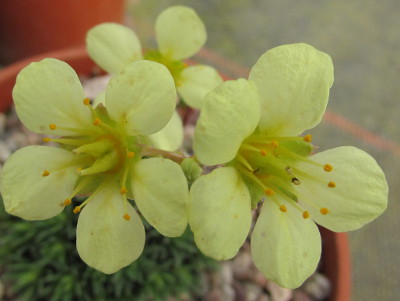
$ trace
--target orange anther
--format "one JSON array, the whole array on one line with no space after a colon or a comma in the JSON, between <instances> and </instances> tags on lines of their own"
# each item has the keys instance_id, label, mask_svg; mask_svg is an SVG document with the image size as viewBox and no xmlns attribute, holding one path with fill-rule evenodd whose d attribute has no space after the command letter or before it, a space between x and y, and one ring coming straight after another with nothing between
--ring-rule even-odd
<instances>
[{"instance_id":1,"label":"orange anther","mask_svg":"<svg viewBox=\"0 0 400 301\"><path fill-rule=\"evenodd\" d=\"M336 187L336 183L332 181L331 180L328 184L328 187L332 188Z\"/></svg>"},{"instance_id":2,"label":"orange anther","mask_svg":"<svg viewBox=\"0 0 400 301\"><path fill-rule=\"evenodd\" d=\"M126 194L127 192L127 191L126 187L122 187L120 190L121 195L122 194Z\"/></svg>"},{"instance_id":3,"label":"orange anther","mask_svg":"<svg viewBox=\"0 0 400 301\"><path fill-rule=\"evenodd\" d=\"M261 149L260 152L260 153L262 156L266 156L267 155L267 151L265 149Z\"/></svg>"},{"instance_id":4,"label":"orange anther","mask_svg":"<svg viewBox=\"0 0 400 301\"><path fill-rule=\"evenodd\" d=\"M324 215L328 214L329 212L330 211L326 208L321 208L320 211L321 214Z\"/></svg>"},{"instance_id":5,"label":"orange anther","mask_svg":"<svg viewBox=\"0 0 400 301\"><path fill-rule=\"evenodd\" d=\"M55 130L57 128L55 124L49 124L49 128L52 130Z\"/></svg>"},{"instance_id":6,"label":"orange anther","mask_svg":"<svg viewBox=\"0 0 400 301\"><path fill-rule=\"evenodd\" d=\"M135 154L136 153L128 151L127 154L127 158L133 158Z\"/></svg>"},{"instance_id":7,"label":"orange anther","mask_svg":"<svg viewBox=\"0 0 400 301\"><path fill-rule=\"evenodd\" d=\"M50 173L48 170L44 170L43 174L41 175L44 177L46 177L51 174Z\"/></svg>"},{"instance_id":8,"label":"orange anther","mask_svg":"<svg viewBox=\"0 0 400 301\"><path fill-rule=\"evenodd\" d=\"M97 126L101 124L101 120L99 118L95 118L93 122L93 125Z\"/></svg>"},{"instance_id":9,"label":"orange anther","mask_svg":"<svg viewBox=\"0 0 400 301\"><path fill-rule=\"evenodd\" d=\"M310 134L308 134L304 136L303 139L305 142L311 142L312 140L312 135Z\"/></svg>"},{"instance_id":10,"label":"orange anther","mask_svg":"<svg viewBox=\"0 0 400 301\"><path fill-rule=\"evenodd\" d=\"M67 198L69 199L65 199L64 202L64 206L68 206L72 203L71 199Z\"/></svg>"},{"instance_id":11,"label":"orange anther","mask_svg":"<svg viewBox=\"0 0 400 301\"><path fill-rule=\"evenodd\" d=\"M80 212L81 211L81 207L80 206L76 206L73 210L73 213L76 214Z\"/></svg>"},{"instance_id":12,"label":"orange anther","mask_svg":"<svg viewBox=\"0 0 400 301\"><path fill-rule=\"evenodd\" d=\"M287 212L287 209L285 205L282 205L278 208L283 212Z\"/></svg>"},{"instance_id":13,"label":"orange anther","mask_svg":"<svg viewBox=\"0 0 400 301\"><path fill-rule=\"evenodd\" d=\"M304 211L302 215L304 219L306 219L310 217L310 215L308 211Z\"/></svg>"},{"instance_id":14,"label":"orange anther","mask_svg":"<svg viewBox=\"0 0 400 301\"><path fill-rule=\"evenodd\" d=\"M268 188L268 190L267 188L264 192L267 196L271 196L275 193L274 192L273 190Z\"/></svg>"},{"instance_id":15,"label":"orange anther","mask_svg":"<svg viewBox=\"0 0 400 301\"><path fill-rule=\"evenodd\" d=\"M125 220L129 221L131 217L128 213L125 213L123 217Z\"/></svg>"},{"instance_id":16,"label":"orange anther","mask_svg":"<svg viewBox=\"0 0 400 301\"><path fill-rule=\"evenodd\" d=\"M44 142L50 142L50 138L46 137L45 137L41 140Z\"/></svg>"},{"instance_id":17,"label":"orange anther","mask_svg":"<svg viewBox=\"0 0 400 301\"><path fill-rule=\"evenodd\" d=\"M333 169L332 165L328 164L325 164L323 168L326 172L331 172Z\"/></svg>"},{"instance_id":18,"label":"orange anther","mask_svg":"<svg viewBox=\"0 0 400 301\"><path fill-rule=\"evenodd\" d=\"M84 98L83 102L85 106L86 105L90 105L90 99L88 98Z\"/></svg>"}]
</instances>

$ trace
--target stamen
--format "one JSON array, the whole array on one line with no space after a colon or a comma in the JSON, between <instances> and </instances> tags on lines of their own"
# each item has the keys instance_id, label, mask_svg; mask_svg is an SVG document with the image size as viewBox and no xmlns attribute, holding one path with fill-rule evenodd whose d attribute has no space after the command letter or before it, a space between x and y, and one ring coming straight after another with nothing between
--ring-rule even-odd
<instances>
[{"instance_id":1,"label":"stamen","mask_svg":"<svg viewBox=\"0 0 400 301\"><path fill-rule=\"evenodd\" d=\"M328 214L329 212L330 211L326 208L321 208L320 211L321 214L324 215Z\"/></svg>"},{"instance_id":2,"label":"stamen","mask_svg":"<svg viewBox=\"0 0 400 301\"><path fill-rule=\"evenodd\" d=\"M254 171L252 167L244 157L240 155L237 156L238 161L244 165L248 170L252 172Z\"/></svg>"},{"instance_id":3,"label":"stamen","mask_svg":"<svg viewBox=\"0 0 400 301\"><path fill-rule=\"evenodd\" d=\"M312 135L310 134L308 134L304 136L303 140L306 142L311 142L312 140Z\"/></svg>"},{"instance_id":4,"label":"stamen","mask_svg":"<svg viewBox=\"0 0 400 301\"><path fill-rule=\"evenodd\" d=\"M95 126L98 126L102 123L100 119L99 118L95 118L93 122L94 127Z\"/></svg>"},{"instance_id":5,"label":"stamen","mask_svg":"<svg viewBox=\"0 0 400 301\"><path fill-rule=\"evenodd\" d=\"M271 145L273 149L276 149L279 145L278 141L273 141L269 144Z\"/></svg>"},{"instance_id":6,"label":"stamen","mask_svg":"<svg viewBox=\"0 0 400 301\"><path fill-rule=\"evenodd\" d=\"M49 128L52 130L56 130L56 128L57 128L55 124L49 124Z\"/></svg>"},{"instance_id":7,"label":"stamen","mask_svg":"<svg viewBox=\"0 0 400 301\"><path fill-rule=\"evenodd\" d=\"M50 175L50 172L48 170L44 170L44 172L42 174L43 177L46 177Z\"/></svg>"},{"instance_id":8,"label":"stamen","mask_svg":"<svg viewBox=\"0 0 400 301\"><path fill-rule=\"evenodd\" d=\"M69 206L72 202L70 198L68 198L64 200L64 206Z\"/></svg>"},{"instance_id":9,"label":"stamen","mask_svg":"<svg viewBox=\"0 0 400 301\"><path fill-rule=\"evenodd\" d=\"M80 146L84 144L90 143L92 142L92 138L91 140L87 139L79 139L61 138L52 138L46 137L42 139L44 143L45 142L54 142L62 144L76 146Z\"/></svg>"},{"instance_id":10,"label":"stamen","mask_svg":"<svg viewBox=\"0 0 400 301\"><path fill-rule=\"evenodd\" d=\"M265 149L261 149L260 152L261 155L265 157L267 155L267 151Z\"/></svg>"},{"instance_id":11,"label":"stamen","mask_svg":"<svg viewBox=\"0 0 400 301\"><path fill-rule=\"evenodd\" d=\"M308 211L304 211L302 215L304 219L306 219L310 217L310 215Z\"/></svg>"},{"instance_id":12,"label":"stamen","mask_svg":"<svg viewBox=\"0 0 400 301\"><path fill-rule=\"evenodd\" d=\"M114 145L113 141L109 139L101 139L92 143L84 144L77 148L72 150L72 152L79 154L81 153L85 153L91 155L95 157L99 157L106 153L107 153L113 149Z\"/></svg>"},{"instance_id":13,"label":"stamen","mask_svg":"<svg viewBox=\"0 0 400 301\"><path fill-rule=\"evenodd\" d=\"M105 172L111 170L118 162L118 157L114 150L112 151L94 161L94 163L89 167L84 169L79 172L80 175L87 175Z\"/></svg>"},{"instance_id":14,"label":"stamen","mask_svg":"<svg viewBox=\"0 0 400 301\"><path fill-rule=\"evenodd\" d=\"M328 164L325 164L323 168L326 172L331 172L333 169L332 165Z\"/></svg>"},{"instance_id":15,"label":"stamen","mask_svg":"<svg viewBox=\"0 0 400 301\"><path fill-rule=\"evenodd\" d=\"M125 213L123 217L125 220L129 221L131 217L128 213Z\"/></svg>"},{"instance_id":16,"label":"stamen","mask_svg":"<svg viewBox=\"0 0 400 301\"><path fill-rule=\"evenodd\" d=\"M133 158L135 154L136 153L128 151L127 154L127 158Z\"/></svg>"},{"instance_id":17,"label":"stamen","mask_svg":"<svg viewBox=\"0 0 400 301\"><path fill-rule=\"evenodd\" d=\"M287 212L287 209L285 205L282 205L278 208L283 212Z\"/></svg>"},{"instance_id":18,"label":"stamen","mask_svg":"<svg viewBox=\"0 0 400 301\"><path fill-rule=\"evenodd\" d=\"M331 180L328 184L328 187L333 188L337 187L336 186L336 183L332 181Z\"/></svg>"},{"instance_id":19,"label":"stamen","mask_svg":"<svg viewBox=\"0 0 400 301\"><path fill-rule=\"evenodd\" d=\"M263 192L268 196L272 196L275 192L271 189L267 188L269 189L267 189Z\"/></svg>"},{"instance_id":20,"label":"stamen","mask_svg":"<svg viewBox=\"0 0 400 301\"><path fill-rule=\"evenodd\" d=\"M122 194L126 194L127 192L127 191L126 187L122 187L120 190L121 195Z\"/></svg>"},{"instance_id":21,"label":"stamen","mask_svg":"<svg viewBox=\"0 0 400 301\"><path fill-rule=\"evenodd\" d=\"M73 210L73 213L76 214L80 212L81 211L81 207L80 206L76 206Z\"/></svg>"},{"instance_id":22,"label":"stamen","mask_svg":"<svg viewBox=\"0 0 400 301\"><path fill-rule=\"evenodd\" d=\"M90 105L90 99L88 98L84 98L83 102L85 106L86 104L86 106Z\"/></svg>"}]
</instances>

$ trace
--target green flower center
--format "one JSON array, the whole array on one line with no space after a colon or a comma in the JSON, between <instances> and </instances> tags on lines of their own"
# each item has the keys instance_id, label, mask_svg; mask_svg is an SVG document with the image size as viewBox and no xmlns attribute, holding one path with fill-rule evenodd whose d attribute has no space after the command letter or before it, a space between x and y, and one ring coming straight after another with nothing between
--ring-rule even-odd
<instances>
[{"instance_id":1,"label":"green flower center","mask_svg":"<svg viewBox=\"0 0 400 301\"><path fill-rule=\"evenodd\" d=\"M173 60L167 57L162 55L158 50L148 50L144 55L144 59L157 62L162 64L167 67L171 74L174 79L176 87L181 85L181 74L183 70L187 67L187 64L180 60Z\"/></svg>"},{"instance_id":2,"label":"green flower center","mask_svg":"<svg viewBox=\"0 0 400 301\"><path fill-rule=\"evenodd\" d=\"M294 186L301 185L303 177L312 177L318 180L318 178L298 168L296 163L303 162L321 167L321 171L328 172L332 171L333 167L329 164L322 165L308 158L314 148L311 143L311 135L307 135L303 137L269 137L261 133L255 133L243 142L233 163L238 169L251 183L257 189L276 202L282 212L287 212L286 206L280 204L274 199L273 195L278 194L289 201L299 209L302 210L297 204L299 200ZM336 187L335 182L331 181L325 184L328 188L332 188ZM325 215L330 211L326 208L320 208L321 214ZM309 213L304 210L303 215L304 219L309 217ZM257 199L251 206L256 207L259 200Z\"/></svg>"},{"instance_id":3,"label":"green flower center","mask_svg":"<svg viewBox=\"0 0 400 301\"><path fill-rule=\"evenodd\" d=\"M79 166L76 172L81 176L71 197L65 200L64 205L67 206L71 203L71 198L76 195L82 193L89 192L99 186L103 181L112 177L116 177L121 186L120 192L124 200L126 200L127 189L126 184L129 174L131 161L141 160L141 148L136 137L127 136L123 129L110 119L104 106L99 106L95 109L93 109L88 98L84 98L83 103L91 110L91 116L94 127L90 129L66 129L75 131L79 135L73 136L66 136L58 138L44 138L43 141L48 142L53 141L61 144L63 148L70 151L76 155L76 160L69 162L60 168L68 166ZM84 203L74 208L74 213L78 213L81 209L90 200L90 196ZM50 176L54 171L44 170L42 176ZM49 128L54 131L59 127L55 124L50 124ZM129 216L125 214L124 218L129 220Z\"/></svg>"}]
</instances>

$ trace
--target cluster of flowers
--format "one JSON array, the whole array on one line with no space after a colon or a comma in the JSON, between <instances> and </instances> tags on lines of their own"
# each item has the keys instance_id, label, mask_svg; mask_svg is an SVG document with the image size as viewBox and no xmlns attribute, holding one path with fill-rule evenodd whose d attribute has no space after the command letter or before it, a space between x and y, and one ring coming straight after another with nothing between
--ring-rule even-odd
<instances>
[{"instance_id":1,"label":"cluster of flowers","mask_svg":"<svg viewBox=\"0 0 400 301\"><path fill-rule=\"evenodd\" d=\"M212 67L199 65L189 66L183 61L197 52L205 44L206 34L203 23L191 8L175 5L163 11L156 20L155 29L159 49L142 52L139 40L129 28L113 23L101 24L90 30L87 36L87 48L90 55L101 67L113 75L104 93L96 98L96 105L85 96L79 78L71 67L62 61L49 59L30 64L19 73L13 93L17 113L24 125L35 133L46 134L44 141L57 143L61 147L31 146L18 150L7 161L2 169L0 187L6 210L11 214L30 220L50 219L71 204L74 196L84 194L88 198L72 210L80 215L77 227L77 249L81 257L88 265L105 273L114 273L139 257L144 247L145 233L141 218L145 218L160 234L171 237L180 236L189 224L197 245L203 253L219 260L229 259L235 256L251 230L253 209L261 210L251 234L252 257L256 266L271 280L285 287L296 288L316 269L321 254L321 239L316 223L334 231L354 230L376 218L386 209L388 188L383 172L371 156L354 147L340 147L315 154L310 135L298 136L319 123L327 106L329 91L333 83L333 64L328 55L306 44L283 45L267 51L252 68L248 79L224 81ZM218 166L211 173L199 176L190 188L181 163L184 158L179 150L183 135L182 124L176 112L177 91L188 105L201 110L193 138L194 155L191 160L206 166Z\"/></svg>"}]
</instances>

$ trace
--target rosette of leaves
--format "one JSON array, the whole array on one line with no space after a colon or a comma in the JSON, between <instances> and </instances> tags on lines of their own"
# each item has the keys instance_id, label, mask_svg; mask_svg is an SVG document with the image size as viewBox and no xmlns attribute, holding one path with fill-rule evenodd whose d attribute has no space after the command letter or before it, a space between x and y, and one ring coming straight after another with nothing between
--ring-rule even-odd
<instances>
[{"instance_id":1,"label":"rosette of leaves","mask_svg":"<svg viewBox=\"0 0 400 301\"><path fill-rule=\"evenodd\" d=\"M208 269L216 268L215 262L201 254L194 244L192 234L188 229L183 236L178 238L168 238L161 235L146 223L146 247L140 258L129 266L112 275L106 275L87 266L79 257L75 245L77 216L67 209L61 214L49 220L32 222L23 220L4 214L4 209L1 205L0 214L0 270L1 280L7 288L7 295L4 300L41 300L45 301L92 300L114 300L118 301L129 300L165 300L170 296L178 297L182 295L199 296L201 284L201 273Z\"/></svg>"}]
</instances>

